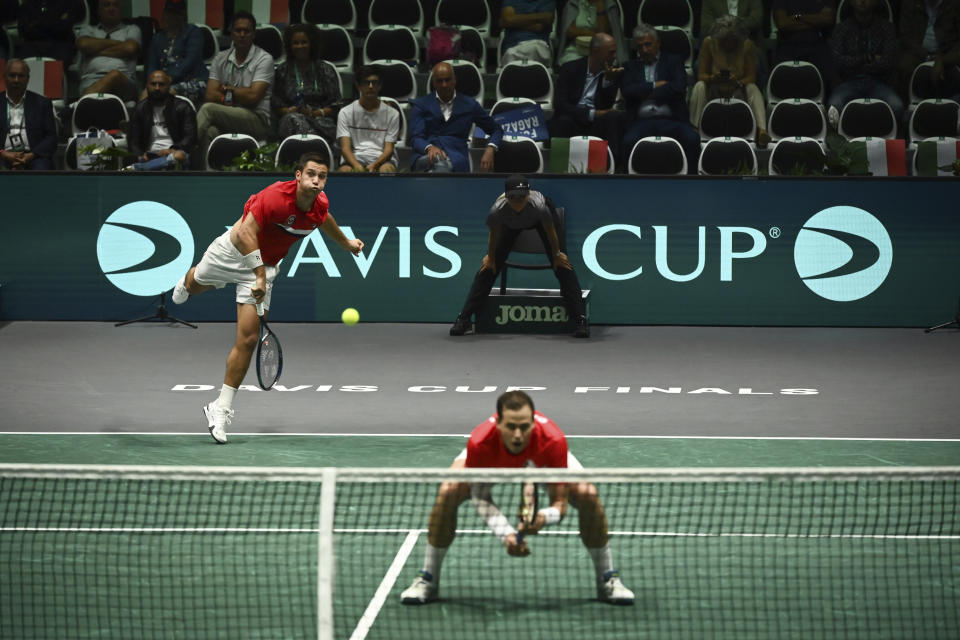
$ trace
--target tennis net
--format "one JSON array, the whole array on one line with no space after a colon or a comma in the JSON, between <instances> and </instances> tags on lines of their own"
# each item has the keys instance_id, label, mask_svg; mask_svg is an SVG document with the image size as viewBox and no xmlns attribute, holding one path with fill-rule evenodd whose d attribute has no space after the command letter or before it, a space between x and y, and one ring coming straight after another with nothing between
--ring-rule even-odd
<instances>
[{"instance_id":1,"label":"tennis net","mask_svg":"<svg viewBox=\"0 0 960 640\"><path fill-rule=\"evenodd\" d=\"M418 638L488 638L507 634L533 638L803 638L958 638L960 629L960 468L673 469L537 470L210 468L0 464L0 638ZM596 513L570 508L562 521L527 539L533 553L524 558L509 557L468 500L460 506L456 540L444 557L439 601L422 606L402 606L399 596L422 568L429 516L441 482L484 484L509 520L514 523L522 480L541 483L590 482L595 486L608 520L613 563L636 596L633 606L613 606L597 601L593 563L577 531Z\"/></svg>"}]
</instances>

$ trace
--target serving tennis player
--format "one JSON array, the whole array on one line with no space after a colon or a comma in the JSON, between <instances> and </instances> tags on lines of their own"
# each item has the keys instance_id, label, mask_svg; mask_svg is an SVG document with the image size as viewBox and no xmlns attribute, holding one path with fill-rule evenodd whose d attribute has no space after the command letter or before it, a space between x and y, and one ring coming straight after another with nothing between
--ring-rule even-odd
<instances>
[{"instance_id":1,"label":"serving tennis player","mask_svg":"<svg viewBox=\"0 0 960 640\"><path fill-rule=\"evenodd\" d=\"M438 598L440 571L443 559L455 537L458 507L470 496L481 517L503 544L507 553L513 556L529 555L528 537L548 526L560 522L566 512L568 502L578 510L580 536L594 564L598 600L612 604L629 605L634 603L634 594L623 585L613 564L605 512L593 483L557 483L548 485L549 506L539 510L532 524L523 528L523 540L518 542L518 533L492 500L489 485L448 482L442 484L431 512L423 567L410 587L401 593L401 603L411 605L425 604ZM521 391L510 391L499 396L495 414L473 429L466 448L454 461L450 468L501 467L517 468L527 466L582 469L582 465L568 450L566 437L555 422L536 410L530 396Z\"/></svg>"},{"instance_id":2,"label":"serving tennis player","mask_svg":"<svg viewBox=\"0 0 960 640\"><path fill-rule=\"evenodd\" d=\"M328 175L328 159L317 153L305 153L299 159L294 180L276 182L250 197L245 204L242 216L234 225L211 243L198 264L190 269L172 290L173 303L182 304L191 296L230 284L236 284L237 324L236 340L227 359L225 377L218 399L203 407L210 434L217 443L227 443L226 429L234 417L233 401L238 388L244 379L259 338L259 320L256 305L262 303L265 316L270 307L273 284L278 272L277 264L284 258L294 243L319 228L346 251L358 256L365 244L360 240L346 238L329 210L329 200L323 191Z\"/></svg>"}]
</instances>

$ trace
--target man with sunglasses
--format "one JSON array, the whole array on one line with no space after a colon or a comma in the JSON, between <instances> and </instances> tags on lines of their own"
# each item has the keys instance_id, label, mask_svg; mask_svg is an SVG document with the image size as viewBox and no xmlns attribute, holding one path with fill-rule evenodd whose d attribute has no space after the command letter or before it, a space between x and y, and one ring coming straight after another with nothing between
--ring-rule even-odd
<instances>
[{"instance_id":1,"label":"man with sunglasses","mask_svg":"<svg viewBox=\"0 0 960 640\"><path fill-rule=\"evenodd\" d=\"M400 114L396 109L380 100L381 79L379 69L374 66L364 66L358 72L356 82L359 98L342 109L338 114L337 133L342 157L340 171L396 173L398 164L395 147L400 135Z\"/></svg>"}]
</instances>

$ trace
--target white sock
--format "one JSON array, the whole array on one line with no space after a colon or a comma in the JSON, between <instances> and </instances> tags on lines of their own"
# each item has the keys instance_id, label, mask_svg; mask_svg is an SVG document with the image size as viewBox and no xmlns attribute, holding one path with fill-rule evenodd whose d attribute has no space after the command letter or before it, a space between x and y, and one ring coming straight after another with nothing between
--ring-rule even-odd
<instances>
[{"instance_id":1,"label":"white sock","mask_svg":"<svg viewBox=\"0 0 960 640\"><path fill-rule=\"evenodd\" d=\"M449 548L440 548L432 546L429 542L426 545L423 570L431 574L434 584L438 583L441 566L444 557Z\"/></svg>"},{"instance_id":2,"label":"white sock","mask_svg":"<svg viewBox=\"0 0 960 640\"><path fill-rule=\"evenodd\" d=\"M237 388L231 387L224 383L221 388L217 403L222 409L231 409L235 394L237 393Z\"/></svg>"},{"instance_id":3,"label":"white sock","mask_svg":"<svg viewBox=\"0 0 960 640\"><path fill-rule=\"evenodd\" d=\"M595 566L596 575L598 580L602 579L603 575L609 571L613 570L612 558L609 544L599 548L586 548Z\"/></svg>"}]
</instances>

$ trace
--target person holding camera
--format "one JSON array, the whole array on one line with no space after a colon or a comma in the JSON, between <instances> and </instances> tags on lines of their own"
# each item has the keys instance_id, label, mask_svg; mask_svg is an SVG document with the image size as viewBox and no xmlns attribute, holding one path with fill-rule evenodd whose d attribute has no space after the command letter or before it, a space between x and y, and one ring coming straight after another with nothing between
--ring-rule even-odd
<instances>
[{"instance_id":1,"label":"person holding camera","mask_svg":"<svg viewBox=\"0 0 960 640\"><path fill-rule=\"evenodd\" d=\"M698 128L701 115L707 102L719 98L735 98L745 101L750 107L757 123L756 144L760 149L769 145L770 137L765 129L766 117L764 96L756 84L756 46L747 36L747 31L743 22L734 16L726 15L714 20L711 35L703 40L699 61L698 82L694 85L690 99L690 120L692 125Z\"/></svg>"}]
</instances>

